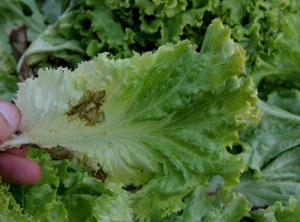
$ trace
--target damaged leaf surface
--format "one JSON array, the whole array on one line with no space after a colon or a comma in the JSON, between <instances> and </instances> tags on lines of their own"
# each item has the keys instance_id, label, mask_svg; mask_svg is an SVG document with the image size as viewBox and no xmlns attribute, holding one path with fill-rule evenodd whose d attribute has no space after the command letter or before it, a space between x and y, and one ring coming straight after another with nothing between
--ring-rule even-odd
<instances>
[{"instance_id":1,"label":"damaged leaf surface","mask_svg":"<svg viewBox=\"0 0 300 222\"><path fill-rule=\"evenodd\" d=\"M249 122L258 120L257 110L254 105L257 99L252 80L240 74L244 74L245 51L230 39L230 30L224 27L219 20L215 20L207 31L200 53L195 51L195 47L187 41L181 41L174 45L168 44L159 48L155 53L135 54L132 58L114 60L108 59L106 53L100 55L91 61L82 63L73 71L62 68L56 70L46 69L39 71L39 78L21 83L16 102L22 113L23 117L19 130L23 133L15 136L2 145L2 148L31 143L47 149L59 146L83 153L96 162L107 175L105 182L144 184L141 189L129 195L133 202L134 210L140 220L151 215L161 218L185 207L182 198L198 185L206 185L210 176L221 175L224 179L224 186L229 187L237 184L240 173L244 167L243 159L238 155L232 155L227 150L238 138L238 130L245 128Z\"/></svg>"}]
</instances>

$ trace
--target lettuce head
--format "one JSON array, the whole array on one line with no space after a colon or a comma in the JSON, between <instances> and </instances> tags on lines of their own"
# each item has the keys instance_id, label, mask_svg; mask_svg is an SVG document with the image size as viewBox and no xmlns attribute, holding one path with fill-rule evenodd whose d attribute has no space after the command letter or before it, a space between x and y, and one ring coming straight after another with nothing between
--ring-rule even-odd
<instances>
[{"instance_id":1,"label":"lettuce head","mask_svg":"<svg viewBox=\"0 0 300 222\"><path fill-rule=\"evenodd\" d=\"M40 70L36 79L28 79L19 85L19 89L15 103L20 108L23 118L17 134L1 146L2 149L23 144L33 144L42 148L63 147L73 151L76 156L86 156L86 165L101 169L104 173L103 182L108 183L122 184L126 187L134 186L136 190L128 189L128 199L137 219L143 220L149 217L160 219L184 208L185 204L181 199L199 185L207 186L209 178L218 175L224 178L224 189L239 184L239 177L244 168L244 162L240 155L234 155L229 151L238 138L238 131L247 127L248 123L257 121L259 113L255 105L257 100L253 82L245 73L245 51L230 38L230 30L218 20L214 20L207 30L200 52L196 52L196 47L186 40L162 46L155 52L149 52L141 55L136 53L129 59L109 59L107 53L100 54L91 61L81 63L74 71L64 68Z\"/></svg>"}]
</instances>

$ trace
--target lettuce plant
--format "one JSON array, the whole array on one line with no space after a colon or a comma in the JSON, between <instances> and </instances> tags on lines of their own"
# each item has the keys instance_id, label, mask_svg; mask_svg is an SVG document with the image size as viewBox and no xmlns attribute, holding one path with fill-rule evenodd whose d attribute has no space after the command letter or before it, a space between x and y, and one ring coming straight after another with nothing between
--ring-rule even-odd
<instances>
[{"instance_id":1,"label":"lettuce plant","mask_svg":"<svg viewBox=\"0 0 300 222\"><path fill-rule=\"evenodd\" d=\"M71 160L50 161L48 153L31 149L30 157L41 164L44 172L51 172L52 177L44 174L40 182L32 187L1 184L1 220L29 221L50 219L60 221L162 221L299 221L299 154L299 53L300 5L297 0L218 0L204 1L182 0L117 0L96 1L92 0L16 0L12 2L5 0L0 5L2 12L0 16L0 98L10 100L15 96L17 79L13 75L16 69L19 76L28 76L29 71L40 78L21 83L16 102L21 109L24 117L18 134L1 147L28 143L44 148L54 157L65 158ZM26 23L29 46L19 61L15 61L10 54L10 46L4 30L20 24ZM260 122L256 123L259 115L254 104L261 110ZM37 200L42 197L46 200L39 206ZM59 66L70 67L73 71L66 68L52 69ZM74 163L89 171L89 175ZM255 94L257 89L259 98L258 103ZM38 72L39 67L49 67ZM214 18L219 18L209 26Z\"/></svg>"},{"instance_id":2,"label":"lettuce plant","mask_svg":"<svg viewBox=\"0 0 300 222\"><path fill-rule=\"evenodd\" d=\"M40 70L38 79L28 79L19 85L19 89L15 103L20 109L23 117L18 134L3 144L2 148L16 146L23 144L33 144L42 148L51 148L59 146L77 152L73 155L85 155L89 160L85 164L104 172L104 183L134 184L140 188L128 195L133 212L139 220L143 220L152 217L160 219L182 209L185 205L182 198L199 185L205 186L211 177L218 175L224 177L224 188L227 189L238 184L240 174L244 167L244 160L238 155L233 155L228 151L238 139L238 131L245 128L249 123L258 121L259 113L255 105L257 100L253 82L249 77L245 76L245 51L230 39L230 30L222 25L221 21L215 20L208 29L199 53L195 51L195 46L186 41L164 45L153 53L137 54L127 59L107 59L107 53L101 54L90 61L81 63L73 72L65 68Z\"/></svg>"}]
</instances>

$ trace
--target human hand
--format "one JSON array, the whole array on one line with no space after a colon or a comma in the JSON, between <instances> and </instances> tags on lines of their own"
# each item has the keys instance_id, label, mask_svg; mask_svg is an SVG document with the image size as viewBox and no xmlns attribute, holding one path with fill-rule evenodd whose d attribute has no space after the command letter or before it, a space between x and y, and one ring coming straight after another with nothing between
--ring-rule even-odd
<instances>
[{"instance_id":1,"label":"human hand","mask_svg":"<svg viewBox=\"0 0 300 222\"><path fill-rule=\"evenodd\" d=\"M4 151L0 152L0 175L3 181L11 183L26 184L33 184L39 180L41 173L39 165L33 161L26 159L28 148L26 147L21 149L15 148L11 148ZM21 119L21 115L19 109L13 104L6 101L0 100L0 145L6 140L10 138L12 134L16 131L20 123Z\"/></svg>"}]
</instances>

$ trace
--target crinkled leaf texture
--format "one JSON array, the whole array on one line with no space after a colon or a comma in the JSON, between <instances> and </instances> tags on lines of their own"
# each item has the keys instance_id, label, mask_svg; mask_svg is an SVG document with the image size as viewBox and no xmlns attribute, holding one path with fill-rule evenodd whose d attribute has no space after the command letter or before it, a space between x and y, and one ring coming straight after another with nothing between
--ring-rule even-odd
<instances>
[{"instance_id":1,"label":"crinkled leaf texture","mask_svg":"<svg viewBox=\"0 0 300 222\"><path fill-rule=\"evenodd\" d=\"M2 211L0 213L0 221L68 221L68 215L63 202L57 200L57 194L60 178L56 175L58 171L53 165L53 162L48 154L44 151L36 149L30 149L27 157L37 162L41 166L43 174L39 181L33 185L27 185L11 184L8 190L2 189L5 185L1 183L1 191L0 202L6 204L6 206L1 206Z\"/></svg>"},{"instance_id":2,"label":"crinkled leaf texture","mask_svg":"<svg viewBox=\"0 0 300 222\"><path fill-rule=\"evenodd\" d=\"M296 147L296 148L286 151L279 155L273 160L266 164L266 166L262 167L260 178L257 178L257 174L253 174L253 172L249 171L241 176L240 180L240 184L232 188L232 191L241 193L246 196L250 207L264 207L272 205L277 201L280 201L282 204L287 205L289 201L290 197L300 198L300 178L299 173L300 165L299 163L300 147Z\"/></svg>"},{"instance_id":3,"label":"crinkled leaf texture","mask_svg":"<svg viewBox=\"0 0 300 222\"><path fill-rule=\"evenodd\" d=\"M257 104L261 111L261 121L257 124L250 127L246 130L241 132L240 135L242 142L246 149L246 153L244 154L244 158L248 167L260 174L261 169L280 154L285 152L296 147L300 144L299 129L300 131L300 116L293 114L275 106L269 104L260 100ZM292 100L297 104L299 102L296 100Z\"/></svg>"},{"instance_id":4,"label":"crinkled leaf texture","mask_svg":"<svg viewBox=\"0 0 300 222\"><path fill-rule=\"evenodd\" d=\"M184 198L184 202L186 203L186 207L181 211L177 213L172 214L171 217L167 217L163 219L163 222L183 222L187 221L212 222L210 221L239 222L244 217L249 215L249 211L247 199L243 195L236 193L230 193L228 189L224 189L221 183L216 186L219 188L212 192L208 192L207 187L203 186L199 186L190 193ZM153 222L156 220L152 220Z\"/></svg>"},{"instance_id":5,"label":"crinkled leaf texture","mask_svg":"<svg viewBox=\"0 0 300 222\"><path fill-rule=\"evenodd\" d=\"M29 216L22 214L22 209L17 203L12 195L8 192L9 188L9 186L2 183L0 186L0 221L5 221L3 222L9 221L13 221L28 222L33 221L33 217Z\"/></svg>"},{"instance_id":6,"label":"crinkled leaf texture","mask_svg":"<svg viewBox=\"0 0 300 222\"><path fill-rule=\"evenodd\" d=\"M281 202L278 200L275 204L271 206L266 209L261 209L254 211L251 212L251 217L257 222L279 222L283 221L296 222L300 220L300 200L293 197L292 196L289 200L289 205L287 206L283 206Z\"/></svg>"},{"instance_id":7,"label":"crinkled leaf texture","mask_svg":"<svg viewBox=\"0 0 300 222\"><path fill-rule=\"evenodd\" d=\"M4 49L1 44L0 49L0 99L5 100L11 101L15 96L15 94L18 88L17 85L17 80L16 76L12 75L15 73L15 62L13 56L9 54L7 50Z\"/></svg>"},{"instance_id":8,"label":"crinkled leaf texture","mask_svg":"<svg viewBox=\"0 0 300 222\"><path fill-rule=\"evenodd\" d=\"M240 133L241 138L246 149L244 157L248 171L240 177L240 184L232 188L232 191L244 194L247 198L251 207L263 207L272 205L277 201L281 201L284 205L288 204L289 198L292 196L300 199L300 178L299 174L300 166L299 160L300 150L299 143L300 117L263 101L259 101L257 104L261 111L261 121L257 124L248 128ZM293 100L296 105L298 100ZM284 104L281 104L284 108Z\"/></svg>"},{"instance_id":9,"label":"crinkled leaf texture","mask_svg":"<svg viewBox=\"0 0 300 222\"><path fill-rule=\"evenodd\" d=\"M268 103L281 108L293 114L300 116L300 91L295 89L289 89L291 90L286 90L274 91L268 95L268 99L267 101Z\"/></svg>"},{"instance_id":10,"label":"crinkled leaf texture","mask_svg":"<svg viewBox=\"0 0 300 222\"><path fill-rule=\"evenodd\" d=\"M130 202L128 197L128 193L123 189L121 188L120 184L116 184L110 183L112 184L108 184L107 188L109 188L113 193L112 195L104 194L99 197L95 202L92 211L93 215L97 221L110 222L121 222L125 221L128 222L132 222L136 221L133 215L133 211L131 207L130 206Z\"/></svg>"},{"instance_id":11,"label":"crinkled leaf texture","mask_svg":"<svg viewBox=\"0 0 300 222\"><path fill-rule=\"evenodd\" d=\"M174 44L168 44L159 48L155 53L135 54L132 58L126 59L110 60L104 52L91 61L82 63L73 72L67 69L60 68L56 70L46 69L39 71L39 78L27 80L19 85L18 98L15 102L20 109L23 116L19 130L21 135L15 135L2 146L2 148L24 144L34 144L44 148L60 146L83 153L94 159L106 174L106 182L143 184L142 189L130 194L133 208L139 220L151 216L161 218L185 207L181 199L197 185L206 185L210 176L219 175L224 178L224 186L229 187L238 183L239 174L244 168L243 159L238 155L232 155L227 151L238 138L238 130L245 128L249 122L258 120L258 113L254 103L258 100L251 79L243 75L245 56L244 50L230 39L230 30L224 27L219 20L215 20L209 27L205 36L200 53L195 51L195 47L186 40Z\"/></svg>"},{"instance_id":12,"label":"crinkled leaf texture","mask_svg":"<svg viewBox=\"0 0 300 222\"><path fill-rule=\"evenodd\" d=\"M111 218L118 218L118 215L124 215L125 212L131 213L131 208L127 206L129 202L126 198L128 193L120 187L113 193L100 181L91 177L85 170L65 159L57 161L53 161L48 153L43 150L30 148L28 155L29 158L37 162L41 166L43 174L38 182L33 185L27 185L11 184L8 187L5 183L1 182L0 187L0 203L1 207L0 212L0 221L30 221L34 222L43 221L104 221L100 219L98 220L99 215L104 215L109 211ZM108 207L115 203L116 207L110 211L104 210L105 206ZM115 215L112 211L119 213ZM104 201L99 200L101 197Z\"/></svg>"}]
</instances>

